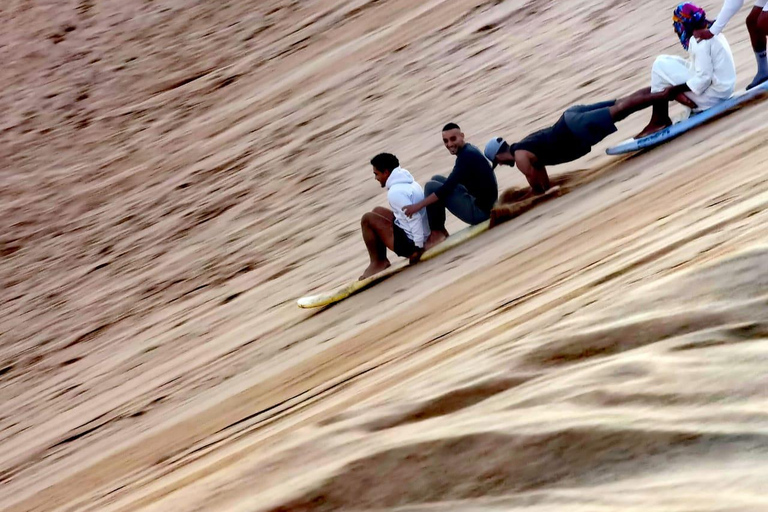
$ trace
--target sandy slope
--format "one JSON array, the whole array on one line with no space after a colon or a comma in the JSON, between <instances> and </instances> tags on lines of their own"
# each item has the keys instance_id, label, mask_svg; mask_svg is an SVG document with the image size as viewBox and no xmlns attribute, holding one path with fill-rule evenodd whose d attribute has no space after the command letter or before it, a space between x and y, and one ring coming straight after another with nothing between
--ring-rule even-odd
<instances>
[{"instance_id":1,"label":"sandy slope","mask_svg":"<svg viewBox=\"0 0 768 512\"><path fill-rule=\"evenodd\" d=\"M448 120L458 121L477 145L498 132L513 139L553 121L571 103L609 98L646 85L651 59L661 52L679 53L665 3L444 0L211 2L158 0L32 2L15 0L0 5L0 104L4 113L0 131L0 334L0 507L4 510L564 510L766 510L768 431L766 395L768 172L768 104L754 105L651 152L626 159L608 159L601 150L643 126L642 113L621 124L620 132L579 162L554 168L571 192L434 261L426 262L330 309L306 313L293 305L297 296L346 282L367 263L358 230L359 215L384 201L366 163L378 150L393 150L421 182L450 168L451 158L440 144L439 129ZM744 85L754 66L743 26L744 9L727 29ZM498 173L502 187L523 185L520 177L506 168Z\"/></svg>"}]
</instances>

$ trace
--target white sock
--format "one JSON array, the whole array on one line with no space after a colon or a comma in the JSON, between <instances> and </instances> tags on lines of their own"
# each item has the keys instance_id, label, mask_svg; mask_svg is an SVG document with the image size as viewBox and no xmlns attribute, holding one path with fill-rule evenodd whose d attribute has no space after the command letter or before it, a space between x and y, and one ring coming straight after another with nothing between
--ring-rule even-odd
<instances>
[{"instance_id":1,"label":"white sock","mask_svg":"<svg viewBox=\"0 0 768 512\"><path fill-rule=\"evenodd\" d=\"M757 63L757 76L764 76L768 75L768 60L766 50L761 52L755 52L755 56Z\"/></svg>"}]
</instances>

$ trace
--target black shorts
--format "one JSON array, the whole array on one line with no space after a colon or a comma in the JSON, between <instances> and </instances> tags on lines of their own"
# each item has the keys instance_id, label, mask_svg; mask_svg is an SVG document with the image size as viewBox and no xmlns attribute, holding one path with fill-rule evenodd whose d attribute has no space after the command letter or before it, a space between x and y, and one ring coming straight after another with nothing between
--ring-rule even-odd
<instances>
[{"instance_id":1,"label":"black shorts","mask_svg":"<svg viewBox=\"0 0 768 512\"><path fill-rule=\"evenodd\" d=\"M394 252L399 256L408 258L419 249L415 244L408 236L405 231L393 222L394 242Z\"/></svg>"},{"instance_id":2,"label":"black shorts","mask_svg":"<svg viewBox=\"0 0 768 512\"><path fill-rule=\"evenodd\" d=\"M615 124L610 113L610 107L614 105L616 101L609 101L590 105L580 105L572 107L566 110L563 115L566 125L575 136L586 145L591 147L595 145L611 134L617 131Z\"/></svg>"}]
</instances>

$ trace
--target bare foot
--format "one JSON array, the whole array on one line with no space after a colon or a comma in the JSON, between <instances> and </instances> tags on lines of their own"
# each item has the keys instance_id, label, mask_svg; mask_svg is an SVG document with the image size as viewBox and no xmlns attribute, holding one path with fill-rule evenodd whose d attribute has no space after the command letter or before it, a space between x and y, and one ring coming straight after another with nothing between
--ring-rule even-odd
<instances>
[{"instance_id":1,"label":"bare foot","mask_svg":"<svg viewBox=\"0 0 768 512\"><path fill-rule=\"evenodd\" d=\"M446 230L436 230L432 231L425 244L424 249L427 250L443 242L449 235Z\"/></svg>"},{"instance_id":2,"label":"bare foot","mask_svg":"<svg viewBox=\"0 0 768 512\"><path fill-rule=\"evenodd\" d=\"M409 256L409 264L412 265L417 264L423 254L424 250L425 249L419 249Z\"/></svg>"},{"instance_id":3,"label":"bare foot","mask_svg":"<svg viewBox=\"0 0 768 512\"><path fill-rule=\"evenodd\" d=\"M385 270L391 266L390 261L386 260L382 262L371 263L364 272L359 278L360 281L374 275Z\"/></svg>"},{"instance_id":4,"label":"bare foot","mask_svg":"<svg viewBox=\"0 0 768 512\"><path fill-rule=\"evenodd\" d=\"M633 138L638 139L645 137L662 130L672 125L672 120L668 118L659 122L652 122L647 125L643 130Z\"/></svg>"}]
</instances>

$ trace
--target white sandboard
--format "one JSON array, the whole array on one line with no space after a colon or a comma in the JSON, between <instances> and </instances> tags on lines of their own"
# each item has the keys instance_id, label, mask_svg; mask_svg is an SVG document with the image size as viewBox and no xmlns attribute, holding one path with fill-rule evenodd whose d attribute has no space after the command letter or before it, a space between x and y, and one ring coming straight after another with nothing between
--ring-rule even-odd
<instances>
[{"instance_id":1,"label":"white sandboard","mask_svg":"<svg viewBox=\"0 0 768 512\"><path fill-rule=\"evenodd\" d=\"M343 300L358 292L371 286L401 271L409 266L409 259L402 259L385 270L365 279L352 282L330 291L300 298L296 304L301 308L316 308L326 306ZM490 220L477 225L468 227L450 236L442 243L424 252L419 261L429 260L465 242L490 229ZM520 214L550 198L560 195L561 190L560 186L553 186L544 194L526 199L509 205L512 210L519 210L514 214Z\"/></svg>"},{"instance_id":2,"label":"white sandboard","mask_svg":"<svg viewBox=\"0 0 768 512\"><path fill-rule=\"evenodd\" d=\"M768 81L752 89L738 93L727 100L715 106L694 115L683 121L674 124L668 128L639 139L628 139L606 150L607 155L615 155L632 152L655 146L670 140L708 121L726 113L747 102L768 93Z\"/></svg>"}]
</instances>

